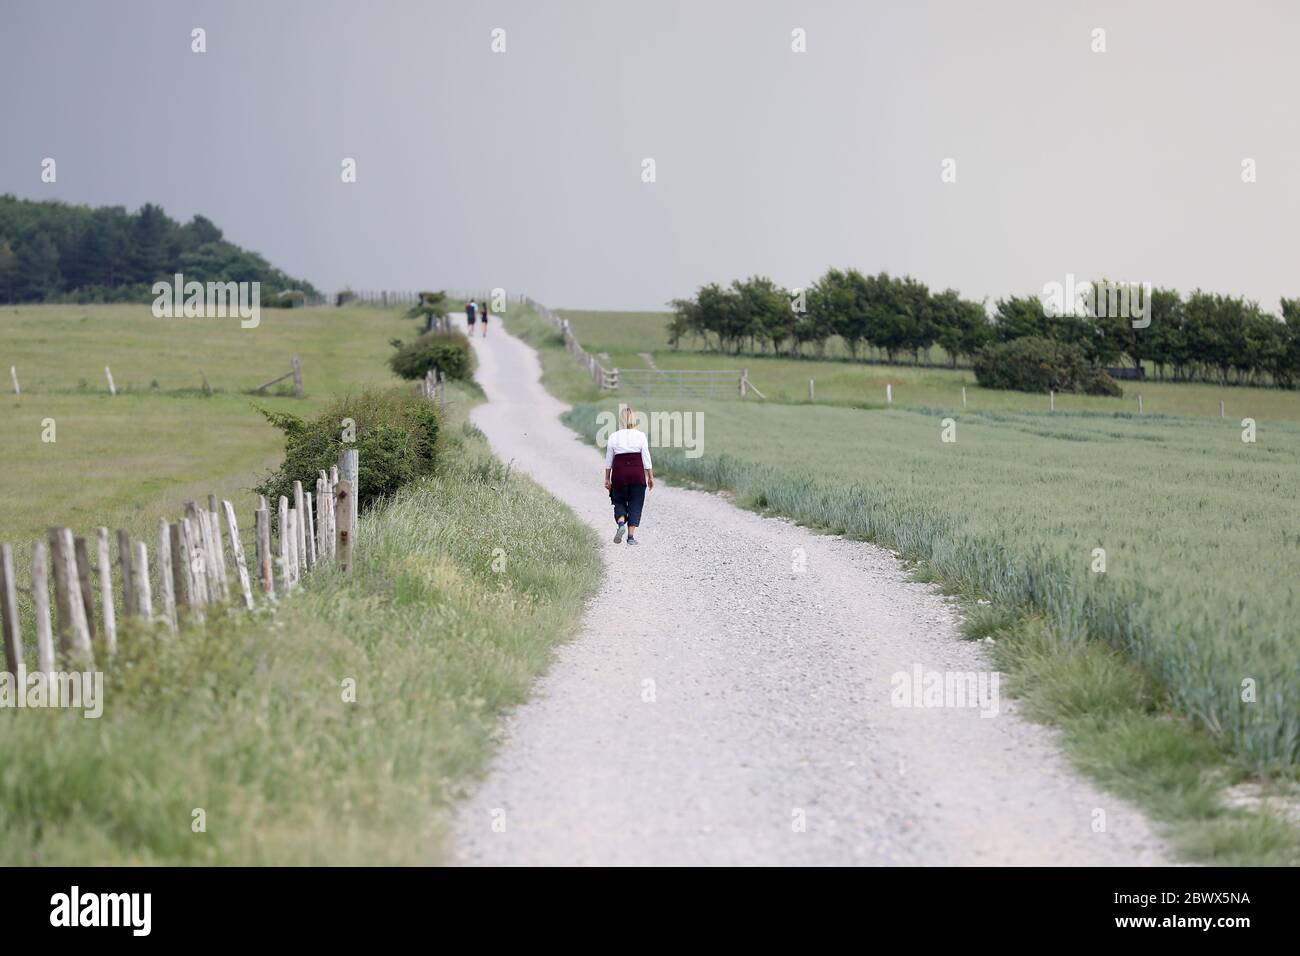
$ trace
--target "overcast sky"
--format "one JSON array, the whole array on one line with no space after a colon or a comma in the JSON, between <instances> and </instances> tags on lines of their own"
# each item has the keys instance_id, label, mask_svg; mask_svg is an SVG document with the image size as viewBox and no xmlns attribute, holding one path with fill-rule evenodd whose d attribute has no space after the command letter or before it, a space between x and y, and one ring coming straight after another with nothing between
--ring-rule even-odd
<instances>
[{"instance_id":1,"label":"overcast sky","mask_svg":"<svg viewBox=\"0 0 1300 956\"><path fill-rule=\"evenodd\" d=\"M522 0L223 0L0 0L0 193L133 208L152 200L180 220L202 212L239 243L322 288L508 288L557 307L654 309L706 282L764 273L793 288L835 265L910 274L975 298L1034 292L1070 273L1245 294L1274 310L1279 295L1300 296L1300 2L970 2ZM40 182L42 158L57 159L57 183ZM191 53L191 29L206 29L207 53ZM357 183L340 181L344 157L357 160ZM657 182L642 182L642 159L654 158ZM940 181L945 158L956 160L956 183ZM1242 183L1243 159L1256 161L1257 182ZM791 51L794 29L806 30L806 53ZM493 29L505 30L505 53L493 53ZM1095 28L1105 29L1105 52L1093 52Z\"/></svg>"}]
</instances>

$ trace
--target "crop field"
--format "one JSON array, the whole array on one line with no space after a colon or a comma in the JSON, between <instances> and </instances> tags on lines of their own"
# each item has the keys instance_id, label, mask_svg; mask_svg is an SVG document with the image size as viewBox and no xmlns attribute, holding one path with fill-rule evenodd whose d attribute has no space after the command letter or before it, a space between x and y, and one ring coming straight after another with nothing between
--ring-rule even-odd
<instances>
[{"instance_id":1,"label":"crop field","mask_svg":"<svg viewBox=\"0 0 1300 956\"><path fill-rule=\"evenodd\" d=\"M368 384L396 384L384 361L390 352L389 338L413 338L416 324L398 311L372 307L264 309L258 328L242 329L234 319L156 319L147 305L47 305L0 309L0 370L4 383L0 432L5 466L0 471L0 540L16 542L43 535L49 525L96 526L151 527L158 516L177 514L184 502L214 491L231 498L242 515L250 508L252 479L273 467L282 448L282 435L266 423L254 406L303 415L313 413L335 394ZM288 380L256 396L247 392L289 370L292 354L301 357L305 396L292 397ZM22 394L16 397L8 387L9 367L16 367ZM54 442L43 441L45 419L54 419ZM110 396L104 368L110 366L118 394Z\"/></svg>"},{"instance_id":2,"label":"crop field","mask_svg":"<svg viewBox=\"0 0 1300 956\"><path fill-rule=\"evenodd\" d=\"M954 416L953 442L943 441L943 413L898 409L880 411L727 401L681 404L664 401L637 408L701 411L705 419L703 454L694 460L675 447L655 450L656 469L712 487L733 489L750 503L826 529L878 541L927 566L938 578L1002 607L1038 609L1067 643L1090 638L1121 650L1154 674L1177 708L1254 770L1293 773L1300 758L1300 610L1293 585L1300 575L1300 426L1288 422L1260 426L1255 443L1243 442L1239 422L1166 417L971 412ZM589 437L595 433L596 404L575 408L571 424Z\"/></svg>"},{"instance_id":3,"label":"crop field","mask_svg":"<svg viewBox=\"0 0 1300 956\"><path fill-rule=\"evenodd\" d=\"M668 313L606 313L591 311L557 310L570 321L577 338L589 352L608 355L607 365L623 368L646 368L642 353L650 354L661 369L749 369L749 378L771 402L808 402L808 379L815 380L815 403L879 407L886 406L886 385L892 385L893 405L908 408L962 410L962 387L967 389L967 411L1048 411L1049 396L980 388L971 369L850 361L837 339L829 342L826 359L725 354L698 350L688 342L676 352L667 345ZM1124 381L1122 398L1068 394L1055 395L1056 411L1077 412L1138 413L1138 394L1145 414L1219 418L1221 401L1227 420L1287 421L1300 422L1300 391L1265 388L1225 387L1209 384L1147 381ZM942 349L932 351L932 361L943 362Z\"/></svg>"}]
</instances>

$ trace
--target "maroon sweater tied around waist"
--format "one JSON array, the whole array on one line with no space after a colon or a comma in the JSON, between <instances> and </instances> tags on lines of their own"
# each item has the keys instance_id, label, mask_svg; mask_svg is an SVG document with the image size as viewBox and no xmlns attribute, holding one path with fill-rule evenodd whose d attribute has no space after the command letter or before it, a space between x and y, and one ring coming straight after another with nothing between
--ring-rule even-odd
<instances>
[{"instance_id":1,"label":"maroon sweater tied around waist","mask_svg":"<svg viewBox=\"0 0 1300 956\"><path fill-rule=\"evenodd\" d=\"M615 454L613 459L611 471L611 484L615 487L630 485L645 485L645 471L640 452Z\"/></svg>"}]
</instances>

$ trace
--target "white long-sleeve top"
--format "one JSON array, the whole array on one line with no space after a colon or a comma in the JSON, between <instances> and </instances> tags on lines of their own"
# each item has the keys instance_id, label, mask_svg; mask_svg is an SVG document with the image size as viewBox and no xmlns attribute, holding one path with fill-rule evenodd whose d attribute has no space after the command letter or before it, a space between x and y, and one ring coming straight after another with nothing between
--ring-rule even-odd
<instances>
[{"instance_id":1,"label":"white long-sleeve top","mask_svg":"<svg viewBox=\"0 0 1300 956\"><path fill-rule=\"evenodd\" d=\"M614 458L616 454L635 453L639 451L644 469L652 469L652 462L646 437L642 432L636 429L628 429L624 428L612 433L607 440L605 460L605 469L612 468Z\"/></svg>"}]
</instances>

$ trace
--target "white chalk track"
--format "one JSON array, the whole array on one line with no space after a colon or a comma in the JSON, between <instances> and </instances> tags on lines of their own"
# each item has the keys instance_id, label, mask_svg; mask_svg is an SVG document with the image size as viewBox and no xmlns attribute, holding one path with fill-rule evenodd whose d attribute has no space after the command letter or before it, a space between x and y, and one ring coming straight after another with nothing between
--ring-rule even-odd
<instances>
[{"instance_id":1,"label":"white chalk track","mask_svg":"<svg viewBox=\"0 0 1300 956\"><path fill-rule=\"evenodd\" d=\"M983 648L957 636L958 612L931 587L911 582L890 552L742 511L717 495L660 484L648 493L639 547L612 544L613 516L602 482L602 457L557 420L564 406L543 390L536 353L495 322L488 337L473 340L487 402L472 415L500 458L527 472L601 533L608 575L575 640L563 646L529 702L511 715L489 772L455 814L449 858L456 863L497 865L945 865L1163 865L1166 851L1142 815L1083 780L1063 762L1049 730L1020 718L1004 693L998 717L981 717L978 708L894 707L892 675L911 671L965 672L991 669ZM807 554L804 573L793 570L796 548Z\"/></svg>"}]
</instances>

